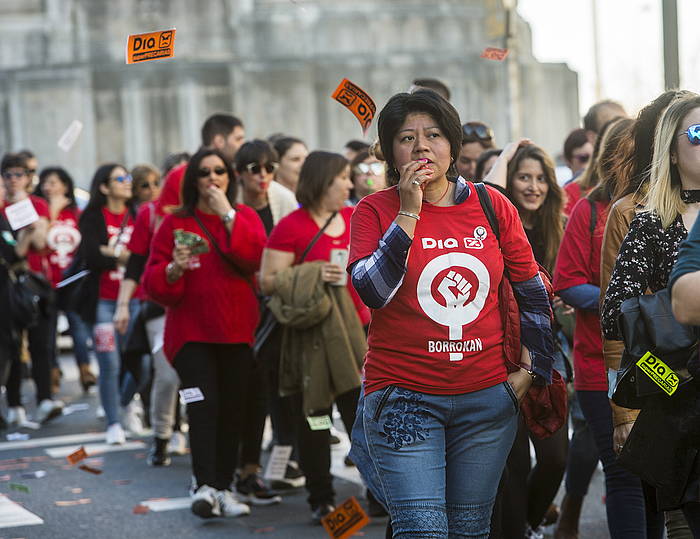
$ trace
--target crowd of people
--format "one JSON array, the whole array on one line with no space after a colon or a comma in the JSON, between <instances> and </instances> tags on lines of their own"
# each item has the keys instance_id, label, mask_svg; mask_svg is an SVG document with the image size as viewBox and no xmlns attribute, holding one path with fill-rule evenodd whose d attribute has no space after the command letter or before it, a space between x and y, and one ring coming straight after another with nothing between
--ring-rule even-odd
<instances>
[{"instance_id":1,"label":"crowd of people","mask_svg":"<svg viewBox=\"0 0 700 539\"><path fill-rule=\"evenodd\" d=\"M41 425L61 415L61 374L56 343L59 316L65 317L83 391L98 387L106 443L119 444L151 427L153 438L147 461L153 467L169 466L171 455L192 452L191 512L202 518L241 516L255 506L281 503L285 488L305 487L314 524L336 509L330 458L335 408L352 445L344 464L358 469L366 485L369 514L388 517L387 537L443 537L542 538L544 526L555 525L556 539L579 538L579 516L598 462L604 470L608 529L612 538L700 537L699 395L691 379L700 369L696 349L675 371L677 386L668 394L637 385L636 400L620 398L633 352L621 316L629 312L630 300L645 297L657 307L672 284L672 308L685 329L700 325L700 224L700 94L667 90L631 119L617 101L599 101L563 140L562 159L571 176L563 182L553 158L533 140L519 139L498 147L493 129L481 121L461 121L442 82L421 78L386 102L377 118L377 141L350 140L341 153L309 149L302 138L280 133L247 141L242 120L229 114L213 114L203 123L199 150L170 154L163 165L108 163L97 167L86 197L63 167L41 167L31 151L4 154L0 163L0 311L0 384L6 388L5 428L27 424L22 379L32 378L37 402L31 419ZM268 418L274 445L292 447L284 478L268 484L262 477L263 435ZM29 201L36 214L29 225L14 226L11 206ZM663 481L639 463L666 471ZM671 437L663 425L682 425ZM563 482L564 500L554 504Z\"/></svg>"}]
</instances>

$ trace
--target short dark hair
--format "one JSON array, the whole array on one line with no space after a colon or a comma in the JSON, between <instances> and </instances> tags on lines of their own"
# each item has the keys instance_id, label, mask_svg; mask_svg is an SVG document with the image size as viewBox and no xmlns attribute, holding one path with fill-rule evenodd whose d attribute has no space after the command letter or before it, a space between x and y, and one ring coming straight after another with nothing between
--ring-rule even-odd
<instances>
[{"instance_id":1,"label":"short dark hair","mask_svg":"<svg viewBox=\"0 0 700 539\"><path fill-rule=\"evenodd\" d=\"M236 207L237 185L232 166L220 151L216 149L203 147L199 149L191 158L186 168L182 182L181 191L181 196L182 206L175 211L181 215L193 215L199 198L198 183L199 176L198 173L200 164L203 159L209 156L214 155L220 158L223 163L228 175L229 179L228 187L226 193L226 197L234 208Z\"/></svg>"},{"instance_id":2,"label":"short dark hair","mask_svg":"<svg viewBox=\"0 0 700 539\"><path fill-rule=\"evenodd\" d=\"M296 197L301 206L308 209L316 207L319 203L323 195L327 190L333 181L349 164L348 160L343 156L336 153L324 151L313 151L307 157L300 171L299 180L296 192Z\"/></svg>"},{"instance_id":3,"label":"short dark hair","mask_svg":"<svg viewBox=\"0 0 700 539\"><path fill-rule=\"evenodd\" d=\"M598 135L602 127L599 118L599 114L602 109L608 108L617 108L624 114L624 109L621 104L615 101L607 99L608 100L603 100L596 103L590 107L583 119L583 128L588 131L592 131Z\"/></svg>"},{"instance_id":4,"label":"short dark hair","mask_svg":"<svg viewBox=\"0 0 700 539\"><path fill-rule=\"evenodd\" d=\"M502 153L502 149L496 149L492 148L481 153L476 162L475 177L477 181L482 181L484 174L484 169L487 162L493 157L498 156Z\"/></svg>"},{"instance_id":5,"label":"short dark hair","mask_svg":"<svg viewBox=\"0 0 700 539\"><path fill-rule=\"evenodd\" d=\"M18 154L27 160L34 158L36 158L36 156L31 150L27 149L24 149L17 152Z\"/></svg>"},{"instance_id":6,"label":"short dark hair","mask_svg":"<svg viewBox=\"0 0 700 539\"><path fill-rule=\"evenodd\" d=\"M448 101L432 90L422 89L411 93L399 93L390 98L380 113L378 120L378 131L381 150L387 163L387 185L394 185L398 183L399 173L395 166L395 159L393 151L393 140L409 114L414 113L425 113L431 116L438 124L444 135L450 143L451 155L453 162L447 174L456 176L457 174L454 164L460 154L462 139L462 129L458 113Z\"/></svg>"},{"instance_id":7,"label":"short dark hair","mask_svg":"<svg viewBox=\"0 0 700 539\"><path fill-rule=\"evenodd\" d=\"M109 183L110 177L113 170L118 167L126 169L123 165L116 163L109 163L99 166L95 173L91 182L90 193L90 198L85 210L92 209L100 209L106 205L107 201L106 195L101 191L100 187Z\"/></svg>"},{"instance_id":8,"label":"short dark hair","mask_svg":"<svg viewBox=\"0 0 700 539\"><path fill-rule=\"evenodd\" d=\"M284 136L274 141L273 146L277 154L280 161L290 148L296 144L300 144L306 147L306 145L301 139L294 137L288 136Z\"/></svg>"},{"instance_id":9,"label":"short dark hair","mask_svg":"<svg viewBox=\"0 0 700 539\"><path fill-rule=\"evenodd\" d=\"M226 137L237 127L243 128L243 124L241 120L233 115L220 113L209 116L204 123L201 130L202 146L211 146L216 135L221 135Z\"/></svg>"},{"instance_id":10,"label":"short dark hair","mask_svg":"<svg viewBox=\"0 0 700 539\"><path fill-rule=\"evenodd\" d=\"M279 158L277 153L271 145L266 140L256 139L245 143L240 147L234 161L236 171L240 172L244 171L247 165L253 163L273 163L278 162Z\"/></svg>"},{"instance_id":11,"label":"short dark hair","mask_svg":"<svg viewBox=\"0 0 700 539\"><path fill-rule=\"evenodd\" d=\"M449 101L451 96L450 91L446 84L437 79L431 78L420 78L413 81L413 85L420 88L425 88L430 89L438 93L440 96Z\"/></svg>"},{"instance_id":12,"label":"short dark hair","mask_svg":"<svg viewBox=\"0 0 700 539\"><path fill-rule=\"evenodd\" d=\"M572 159L574 150L582 146L588 142L588 138L586 134L586 130L582 128L572 130L565 140L563 153L566 160L570 161Z\"/></svg>"},{"instance_id":13,"label":"short dark hair","mask_svg":"<svg viewBox=\"0 0 700 539\"><path fill-rule=\"evenodd\" d=\"M165 177L172 169L183 161L189 161L191 156L189 152L183 151L169 154L165 159L162 168L162 176Z\"/></svg>"},{"instance_id":14,"label":"short dark hair","mask_svg":"<svg viewBox=\"0 0 700 539\"><path fill-rule=\"evenodd\" d=\"M68 172L63 167L48 167L41 170L39 177L39 182L33 194L42 198L46 198L43 192L43 186L50 175L56 175L61 182L66 188L66 196L70 202L68 207L76 207L76 201L74 191L74 181Z\"/></svg>"},{"instance_id":15,"label":"short dark hair","mask_svg":"<svg viewBox=\"0 0 700 539\"><path fill-rule=\"evenodd\" d=\"M354 139L347 142L344 147L352 151L357 152L361 152L369 149L370 145L369 143L359 140Z\"/></svg>"},{"instance_id":16,"label":"short dark hair","mask_svg":"<svg viewBox=\"0 0 700 539\"><path fill-rule=\"evenodd\" d=\"M0 164L0 174L3 173L10 168L22 168L26 170L27 166L26 163L27 159L19 153L5 153Z\"/></svg>"}]
</instances>

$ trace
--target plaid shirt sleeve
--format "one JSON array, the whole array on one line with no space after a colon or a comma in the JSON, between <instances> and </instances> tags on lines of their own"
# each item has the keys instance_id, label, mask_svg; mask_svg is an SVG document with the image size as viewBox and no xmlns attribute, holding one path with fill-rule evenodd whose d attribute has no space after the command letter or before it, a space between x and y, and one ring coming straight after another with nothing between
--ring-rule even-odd
<instances>
[{"instance_id":1,"label":"plaid shirt sleeve","mask_svg":"<svg viewBox=\"0 0 700 539\"><path fill-rule=\"evenodd\" d=\"M406 271L406 262L409 249L412 244L412 240L404 230L393 222L379 241L379 246L373 254L354 263L351 269L352 282L358 294L366 305L371 308L376 309L383 307L389 303L401 285ZM468 198L470 190L466 181L460 177L456 181L456 186L454 196L455 204L460 204Z\"/></svg>"},{"instance_id":2,"label":"plaid shirt sleeve","mask_svg":"<svg viewBox=\"0 0 700 539\"><path fill-rule=\"evenodd\" d=\"M552 370L554 359L554 350L550 316L551 308L547 291L539 273L528 281L518 282L511 282L514 293L520 310L521 340L522 344L529 350L532 361L532 370L550 384L552 380Z\"/></svg>"},{"instance_id":3,"label":"plaid shirt sleeve","mask_svg":"<svg viewBox=\"0 0 700 539\"><path fill-rule=\"evenodd\" d=\"M393 222L380 240L378 248L373 254L356 262L351 269L352 282L358 294L367 306L374 309L378 309L388 304L402 283L405 274L408 251L412 243L411 239L402 228Z\"/></svg>"}]
</instances>

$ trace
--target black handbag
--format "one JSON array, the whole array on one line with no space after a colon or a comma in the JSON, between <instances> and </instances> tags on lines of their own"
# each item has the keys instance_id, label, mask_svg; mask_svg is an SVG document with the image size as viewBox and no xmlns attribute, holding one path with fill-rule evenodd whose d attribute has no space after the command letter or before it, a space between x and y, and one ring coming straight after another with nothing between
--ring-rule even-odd
<instances>
[{"instance_id":1,"label":"black handbag","mask_svg":"<svg viewBox=\"0 0 700 539\"><path fill-rule=\"evenodd\" d=\"M255 333L255 341L253 347L254 356L258 358L261 351L265 344L275 332L279 328L280 324L272 312L266 307L266 299L264 299L261 311L261 320ZM310 250L330 224L338 212L333 212L331 215L311 240L300 257L299 264L303 263Z\"/></svg>"},{"instance_id":2,"label":"black handbag","mask_svg":"<svg viewBox=\"0 0 700 539\"><path fill-rule=\"evenodd\" d=\"M34 291L28 282L28 273L24 273L16 274L0 257L0 264L5 266L9 277L8 292L9 313L14 325L18 329L27 329L35 326L38 321L40 314L40 304L41 298Z\"/></svg>"},{"instance_id":3,"label":"black handbag","mask_svg":"<svg viewBox=\"0 0 700 539\"><path fill-rule=\"evenodd\" d=\"M612 400L620 406L633 409L641 409L650 396L664 394L671 396L683 385L692 380L692 376L688 371L687 362L698 353L698 331L696 327L681 324L673 317L670 294L667 288L653 294L627 299L622 304L618 323L625 346L612 395ZM639 365L641 358L647 358L647 365Z\"/></svg>"}]
</instances>

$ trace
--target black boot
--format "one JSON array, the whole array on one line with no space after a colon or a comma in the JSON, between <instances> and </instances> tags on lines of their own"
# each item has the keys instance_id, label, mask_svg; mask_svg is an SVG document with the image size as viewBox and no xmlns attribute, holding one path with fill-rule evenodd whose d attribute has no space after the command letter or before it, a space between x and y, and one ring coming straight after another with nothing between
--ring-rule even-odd
<instances>
[{"instance_id":1,"label":"black boot","mask_svg":"<svg viewBox=\"0 0 700 539\"><path fill-rule=\"evenodd\" d=\"M171 460L167 452L167 447L169 440L155 437L146 462L151 466L170 466Z\"/></svg>"}]
</instances>

